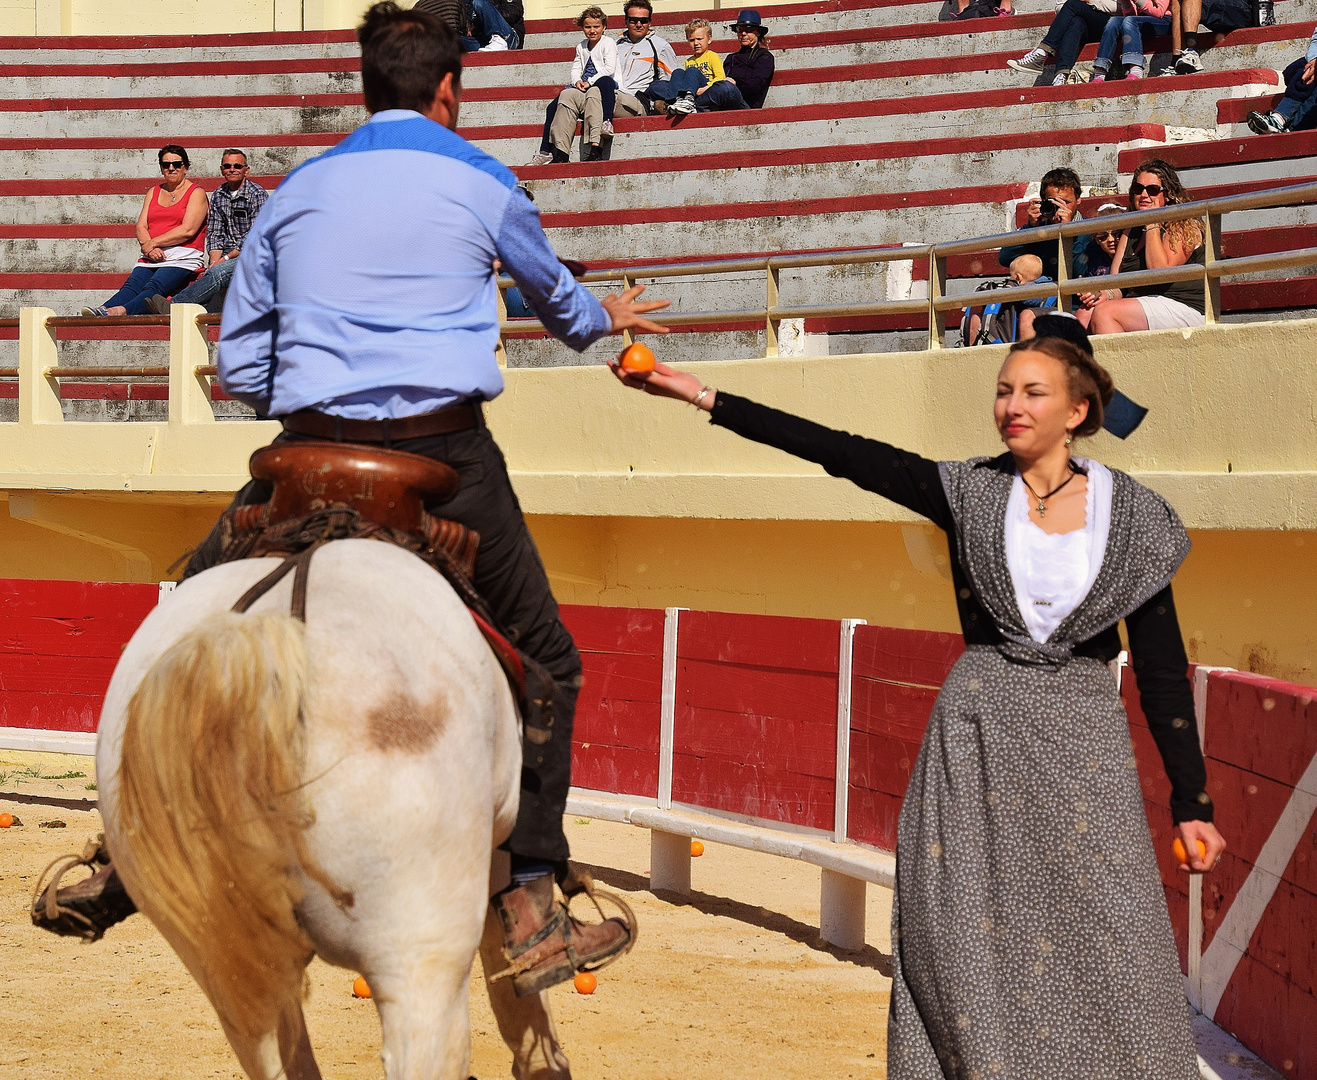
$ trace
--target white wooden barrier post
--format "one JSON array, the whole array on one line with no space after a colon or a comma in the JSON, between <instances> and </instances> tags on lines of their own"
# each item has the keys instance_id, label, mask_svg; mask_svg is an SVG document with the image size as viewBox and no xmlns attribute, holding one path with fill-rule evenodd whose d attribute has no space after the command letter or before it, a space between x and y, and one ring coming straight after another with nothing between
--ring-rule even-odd
<instances>
[{"instance_id":1,"label":"white wooden barrier post","mask_svg":"<svg viewBox=\"0 0 1317 1080\"><path fill-rule=\"evenodd\" d=\"M824 940L842 949L855 950L863 948L865 942L867 881L824 867L821 871L820 900L820 931ZM833 841L846 844L848 831L848 806L851 723L851 692L853 669L853 641L856 626L865 624L863 620L841 620L840 628L837 701L834 821Z\"/></svg>"},{"instance_id":2,"label":"white wooden barrier post","mask_svg":"<svg viewBox=\"0 0 1317 1080\"><path fill-rule=\"evenodd\" d=\"M19 313L19 361L18 365L19 421L21 425L59 423L64 420L58 382L46 375L46 371L58 365L58 352L54 332L47 324L47 319L54 316L55 312L47 308L22 308Z\"/></svg>"},{"instance_id":3,"label":"white wooden barrier post","mask_svg":"<svg viewBox=\"0 0 1317 1080\"><path fill-rule=\"evenodd\" d=\"M1201 1012L1203 1008L1203 1001L1201 969L1203 938L1202 896L1203 874L1189 874L1189 904L1187 928L1187 960L1186 995L1192 1007ZM1229 668L1199 666L1194 669L1193 693L1196 725L1201 748L1205 740L1205 731L1208 679L1213 672L1234 670Z\"/></svg>"},{"instance_id":4,"label":"white wooden barrier post","mask_svg":"<svg viewBox=\"0 0 1317 1080\"><path fill-rule=\"evenodd\" d=\"M681 609L673 607L665 610L661 692L660 751L657 805L660 810L671 810L678 633ZM691 890L691 867L690 838L683 836L651 829L651 889L669 891L688 896Z\"/></svg>"},{"instance_id":5,"label":"white wooden barrier post","mask_svg":"<svg viewBox=\"0 0 1317 1080\"><path fill-rule=\"evenodd\" d=\"M208 376L197 375L196 368L210 365L206 327L197 325L196 318L206 313L203 305L173 304L170 309L170 346L168 419L171 424L215 424L211 401L211 390Z\"/></svg>"}]
</instances>

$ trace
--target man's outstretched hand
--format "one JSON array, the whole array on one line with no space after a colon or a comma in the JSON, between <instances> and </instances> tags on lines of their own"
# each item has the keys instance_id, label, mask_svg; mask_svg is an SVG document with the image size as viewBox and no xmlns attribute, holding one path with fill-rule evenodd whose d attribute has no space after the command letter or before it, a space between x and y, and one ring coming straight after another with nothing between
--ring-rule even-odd
<instances>
[{"instance_id":1,"label":"man's outstretched hand","mask_svg":"<svg viewBox=\"0 0 1317 1080\"><path fill-rule=\"evenodd\" d=\"M635 329L650 333L667 333L669 329L643 317L647 314L670 306L670 300L638 302L637 298L646 290L644 284L637 284L619 294L609 294L600 301L612 320L612 333L616 334L627 329Z\"/></svg>"}]
</instances>

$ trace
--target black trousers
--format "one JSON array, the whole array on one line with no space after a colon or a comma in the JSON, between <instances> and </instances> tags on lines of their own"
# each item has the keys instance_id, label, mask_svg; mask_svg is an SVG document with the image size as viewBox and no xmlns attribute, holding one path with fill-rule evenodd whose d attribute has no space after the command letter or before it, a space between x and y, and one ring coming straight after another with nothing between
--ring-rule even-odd
<instances>
[{"instance_id":1,"label":"black trousers","mask_svg":"<svg viewBox=\"0 0 1317 1080\"><path fill-rule=\"evenodd\" d=\"M442 461L458 471L461 489L453 499L430 509L438 515L469 527L481 535L473 583L514 645L548 670L555 681L552 736L542 745L523 739L523 778L517 822L505 847L515 855L559 864L567 860L570 851L561 825L570 781L572 725L582 666L572 638L563 624L542 563L515 496L500 449L484 426L451 434L394 441L390 447ZM215 565L221 555L219 529L215 527L193 556L184 575L189 576ZM234 507L269 500L271 485L253 480L235 495ZM276 441L301 441L303 437L285 432Z\"/></svg>"}]
</instances>

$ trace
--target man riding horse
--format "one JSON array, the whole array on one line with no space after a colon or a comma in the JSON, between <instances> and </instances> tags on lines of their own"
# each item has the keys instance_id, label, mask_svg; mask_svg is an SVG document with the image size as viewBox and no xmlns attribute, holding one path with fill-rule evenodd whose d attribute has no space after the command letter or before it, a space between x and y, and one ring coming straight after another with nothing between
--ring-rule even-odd
<instances>
[{"instance_id":1,"label":"man riding horse","mask_svg":"<svg viewBox=\"0 0 1317 1080\"><path fill-rule=\"evenodd\" d=\"M629 948L631 930L618 918L590 926L576 921L554 894L555 875L569 893L574 889L562 821L570 779L572 722L582 668L509 480L501 452L483 422L482 405L504 388L495 353L499 332L495 260L500 260L548 331L579 352L602 336L630 328L663 332L643 315L667 304L636 300L643 286L597 301L555 256L541 227L538 212L511 171L455 133L461 97L461 47L446 23L385 1L370 8L360 29L363 92L370 120L333 148L294 170L271 196L251 229L228 293L218 354L219 381L225 392L284 425L277 441L330 440L406 451L442 461L457 471L461 488L437 512L480 535L472 584L500 627L519 651L551 676L551 712L524 742L519 815L506 847L511 855L512 885L494 898L518 995L535 993ZM93 877L57 893L59 904L92 919L98 931L134 910L110 866L104 864ZM187 576L207 569L221 559L223 544L218 524L187 565ZM237 494L234 507L270 499L269 482L253 481ZM529 709L545 704L530 692Z\"/></svg>"}]
</instances>

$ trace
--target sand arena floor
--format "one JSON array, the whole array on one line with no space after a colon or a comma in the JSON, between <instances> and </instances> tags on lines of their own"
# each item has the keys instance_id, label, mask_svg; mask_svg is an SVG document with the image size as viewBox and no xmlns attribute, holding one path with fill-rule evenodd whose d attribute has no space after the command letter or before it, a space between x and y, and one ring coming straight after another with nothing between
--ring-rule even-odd
<instances>
[{"instance_id":1,"label":"sand arena floor","mask_svg":"<svg viewBox=\"0 0 1317 1080\"><path fill-rule=\"evenodd\" d=\"M819 871L810 865L711 844L693 864L693 896L687 901L648 892L648 832L628 825L567 819L575 858L593 867L599 881L624 893L640 918L640 937L633 953L601 974L597 993L587 998L564 986L550 992L560 1034L578 1079L669 1080L679 1077L738 1078L884 1078L890 893L869 886L867 947L848 955L822 943L817 932ZM243 1080L209 1005L165 942L145 918L135 915L92 946L32 928L26 909L37 875L51 858L77 850L100 830L99 813L8 802L0 794L0 810L17 814L24 826L0 831L0 1016L0 1080L160 1080L177 1077ZM314 961L306 1020L325 1077L352 1080L381 1077L379 1025L374 1007L349 993L354 974ZM0 752L0 791L94 799L94 766L90 759ZM478 972L471 981L472 1073L483 1080L510 1076L510 1057L500 1041ZM38 827L59 819L65 828Z\"/></svg>"}]
</instances>

